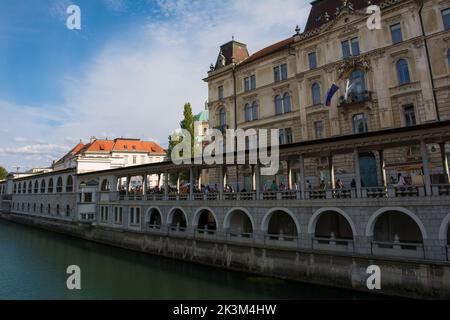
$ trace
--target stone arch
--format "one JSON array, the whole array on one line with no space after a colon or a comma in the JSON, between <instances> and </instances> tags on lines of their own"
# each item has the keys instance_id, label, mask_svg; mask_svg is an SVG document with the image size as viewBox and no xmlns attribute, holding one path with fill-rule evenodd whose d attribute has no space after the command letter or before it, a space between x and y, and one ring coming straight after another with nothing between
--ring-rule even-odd
<instances>
[{"instance_id":1,"label":"stone arch","mask_svg":"<svg viewBox=\"0 0 450 320\"><path fill-rule=\"evenodd\" d=\"M207 207L202 207L198 209L197 209L194 215L194 217L192 221L192 226L193 226L199 229L204 229L204 225L208 225L208 230L217 230L219 226L217 216L213 210L211 208ZM204 212L208 212L208 215L204 216ZM203 223L200 226L199 223ZM201 221L201 220L205 220L206 221ZM214 220L214 222L211 221Z\"/></svg>"},{"instance_id":2,"label":"stone arch","mask_svg":"<svg viewBox=\"0 0 450 320\"><path fill-rule=\"evenodd\" d=\"M151 207L147 209L145 216L145 224L147 227L154 228L161 228L161 227L163 223L163 218L161 210L157 207Z\"/></svg>"},{"instance_id":3,"label":"stone arch","mask_svg":"<svg viewBox=\"0 0 450 320\"><path fill-rule=\"evenodd\" d=\"M236 231L240 227L242 232L247 233L253 233L255 230L255 224L254 220L252 216L247 209L240 207L235 207L231 209L230 209L225 216L224 223L223 221L223 226L224 230ZM243 218L244 217L247 217L249 222L250 222L250 226L248 224L244 218L240 221L241 226L238 226L239 222L239 221L234 220L233 222L233 217L236 212L240 212L244 214ZM247 231L252 231L250 232L245 232Z\"/></svg>"},{"instance_id":4,"label":"stone arch","mask_svg":"<svg viewBox=\"0 0 450 320\"><path fill-rule=\"evenodd\" d=\"M167 216L167 220L166 220L169 227L175 227L179 224L180 228L187 228L188 226L188 217L185 211L180 207L173 207L169 212Z\"/></svg>"},{"instance_id":5,"label":"stone arch","mask_svg":"<svg viewBox=\"0 0 450 320\"><path fill-rule=\"evenodd\" d=\"M284 208L272 208L265 214L262 220L261 227L261 231L265 233L269 232L270 230L270 225L272 217L277 213L281 213L286 215L289 216L294 224L295 229L295 233L293 234L288 234L286 235L298 236L299 233L300 235L300 226L297 219L293 213L288 209ZM285 232L290 229L283 229L284 233Z\"/></svg>"},{"instance_id":6,"label":"stone arch","mask_svg":"<svg viewBox=\"0 0 450 320\"><path fill-rule=\"evenodd\" d=\"M352 220L348 214L344 211L341 209L334 207L323 207L325 208L321 208L314 213L310 219L309 223L308 224L308 233L312 235L314 235L316 231L317 222L319 221L320 216L324 213L329 212L333 212L338 214L342 216L346 221L349 225L352 233L353 238L357 235L356 228Z\"/></svg>"},{"instance_id":7,"label":"stone arch","mask_svg":"<svg viewBox=\"0 0 450 320\"><path fill-rule=\"evenodd\" d=\"M448 236L450 232L450 212L443 220L440 227L439 232L439 240L446 241L446 243L450 243L450 237Z\"/></svg>"},{"instance_id":8,"label":"stone arch","mask_svg":"<svg viewBox=\"0 0 450 320\"><path fill-rule=\"evenodd\" d=\"M367 223L366 228L366 237L373 237L374 233L374 228L377 221L379 217L385 213L390 212L395 212L402 213L406 215L413 220L419 229L422 236L422 240L427 240L427 233L425 228L423 224L420 220L414 213L407 209L402 207L386 207L378 210L370 217Z\"/></svg>"}]
</instances>

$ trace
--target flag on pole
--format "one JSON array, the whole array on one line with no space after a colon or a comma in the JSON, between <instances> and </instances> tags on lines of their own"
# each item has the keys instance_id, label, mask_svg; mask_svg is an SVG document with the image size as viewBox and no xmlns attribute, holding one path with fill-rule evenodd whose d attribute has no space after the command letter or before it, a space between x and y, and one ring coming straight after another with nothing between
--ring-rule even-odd
<instances>
[{"instance_id":1,"label":"flag on pole","mask_svg":"<svg viewBox=\"0 0 450 320\"><path fill-rule=\"evenodd\" d=\"M331 106L331 102L332 98L339 88L336 84L332 84L332 85L329 90L327 94L326 101L326 106Z\"/></svg>"}]
</instances>

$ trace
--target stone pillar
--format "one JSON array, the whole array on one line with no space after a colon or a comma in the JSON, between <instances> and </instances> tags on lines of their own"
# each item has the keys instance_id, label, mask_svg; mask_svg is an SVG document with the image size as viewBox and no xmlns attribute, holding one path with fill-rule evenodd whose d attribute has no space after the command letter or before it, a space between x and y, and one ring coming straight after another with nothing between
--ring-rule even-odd
<instances>
[{"instance_id":1,"label":"stone pillar","mask_svg":"<svg viewBox=\"0 0 450 320\"><path fill-rule=\"evenodd\" d=\"M147 184L147 174L144 174L142 177L142 194L144 195L146 194Z\"/></svg>"},{"instance_id":2,"label":"stone pillar","mask_svg":"<svg viewBox=\"0 0 450 320\"><path fill-rule=\"evenodd\" d=\"M298 186L300 191L301 197L303 200L305 197L306 188L305 173L304 158L301 154L298 159L299 161L299 167L298 182Z\"/></svg>"},{"instance_id":3,"label":"stone pillar","mask_svg":"<svg viewBox=\"0 0 450 320\"><path fill-rule=\"evenodd\" d=\"M384 150L378 150L379 160L379 170L381 181L381 185L385 187L387 186L387 182L386 175L385 167L384 154Z\"/></svg>"},{"instance_id":4,"label":"stone pillar","mask_svg":"<svg viewBox=\"0 0 450 320\"><path fill-rule=\"evenodd\" d=\"M291 190L293 189L292 178L292 170L290 160L288 160L286 161L287 165L287 169L288 183L288 189Z\"/></svg>"},{"instance_id":5,"label":"stone pillar","mask_svg":"<svg viewBox=\"0 0 450 320\"><path fill-rule=\"evenodd\" d=\"M444 183L448 184L450 180L449 177L449 168L447 154L445 148L445 142L439 144L441 154L441 158L443 167Z\"/></svg>"},{"instance_id":6,"label":"stone pillar","mask_svg":"<svg viewBox=\"0 0 450 320\"><path fill-rule=\"evenodd\" d=\"M168 192L169 180L168 182L169 178L169 173L167 170L164 174L164 200L168 200Z\"/></svg>"},{"instance_id":7,"label":"stone pillar","mask_svg":"<svg viewBox=\"0 0 450 320\"><path fill-rule=\"evenodd\" d=\"M360 172L359 157L359 153L357 149L355 147L354 152L354 167L355 173L356 191L356 195L357 197L361 197L361 179Z\"/></svg>"},{"instance_id":8,"label":"stone pillar","mask_svg":"<svg viewBox=\"0 0 450 320\"><path fill-rule=\"evenodd\" d=\"M126 194L128 197L129 193L130 182L131 178L130 175L127 175L126 180Z\"/></svg>"},{"instance_id":9,"label":"stone pillar","mask_svg":"<svg viewBox=\"0 0 450 320\"><path fill-rule=\"evenodd\" d=\"M329 155L328 158L329 172L330 170L331 189L335 189L335 182L334 169L333 156L331 155Z\"/></svg>"},{"instance_id":10,"label":"stone pillar","mask_svg":"<svg viewBox=\"0 0 450 320\"><path fill-rule=\"evenodd\" d=\"M199 190L201 190L202 180L202 169L200 168L197 169L198 180L198 184Z\"/></svg>"},{"instance_id":11,"label":"stone pillar","mask_svg":"<svg viewBox=\"0 0 450 320\"><path fill-rule=\"evenodd\" d=\"M426 194L427 196L431 196L431 182L429 166L428 152L427 147L425 141L422 140L420 144L422 160L423 168L424 182Z\"/></svg>"},{"instance_id":12,"label":"stone pillar","mask_svg":"<svg viewBox=\"0 0 450 320\"><path fill-rule=\"evenodd\" d=\"M189 196L190 200L194 200L194 195L193 197L194 191L194 176L193 167L190 167L189 170Z\"/></svg>"},{"instance_id":13,"label":"stone pillar","mask_svg":"<svg viewBox=\"0 0 450 320\"><path fill-rule=\"evenodd\" d=\"M256 200L259 200L260 198L261 187L260 178L260 168L259 164L256 164L254 168L255 172L255 184Z\"/></svg>"},{"instance_id":14,"label":"stone pillar","mask_svg":"<svg viewBox=\"0 0 450 320\"><path fill-rule=\"evenodd\" d=\"M176 176L176 185L177 191L179 194L180 184L180 173L181 172L177 171Z\"/></svg>"},{"instance_id":15,"label":"stone pillar","mask_svg":"<svg viewBox=\"0 0 450 320\"><path fill-rule=\"evenodd\" d=\"M218 170L219 178L218 189L219 195L219 199L221 200L223 199L224 183L224 169L223 165L219 165Z\"/></svg>"}]
</instances>

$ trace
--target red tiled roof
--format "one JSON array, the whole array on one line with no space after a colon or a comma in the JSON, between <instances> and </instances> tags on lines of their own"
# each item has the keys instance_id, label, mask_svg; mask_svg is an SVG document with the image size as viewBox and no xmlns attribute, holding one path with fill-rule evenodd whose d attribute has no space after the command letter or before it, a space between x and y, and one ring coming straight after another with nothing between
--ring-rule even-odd
<instances>
[{"instance_id":1,"label":"red tiled roof","mask_svg":"<svg viewBox=\"0 0 450 320\"><path fill-rule=\"evenodd\" d=\"M288 48L294 41L294 39L295 38L291 37L289 38L281 41L277 43L271 45L261 50L260 50L253 54L245 60L244 60L242 64L248 63L269 55L279 51Z\"/></svg>"}]
</instances>

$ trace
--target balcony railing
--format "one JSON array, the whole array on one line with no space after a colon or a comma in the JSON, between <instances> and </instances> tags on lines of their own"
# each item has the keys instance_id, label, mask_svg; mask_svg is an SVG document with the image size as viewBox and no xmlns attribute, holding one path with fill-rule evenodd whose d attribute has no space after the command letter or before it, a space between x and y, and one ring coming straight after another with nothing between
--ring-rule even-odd
<instances>
[{"instance_id":1,"label":"balcony railing","mask_svg":"<svg viewBox=\"0 0 450 320\"><path fill-rule=\"evenodd\" d=\"M346 100L344 96L339 97L339 100L338 107L344 107L356 104L367 102L372 100L372 92L366 90L367 91L359 92L361 93L350 92Z\"/></svg>"}]
</instances>

